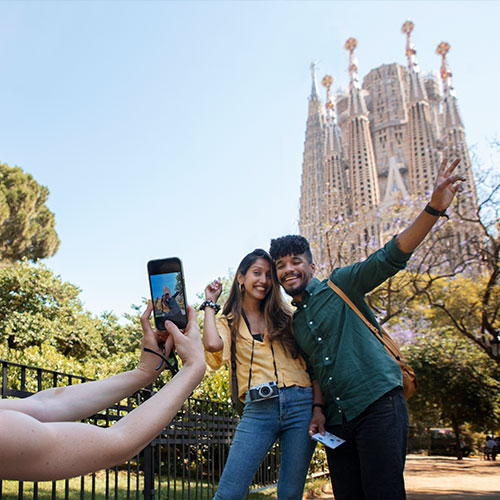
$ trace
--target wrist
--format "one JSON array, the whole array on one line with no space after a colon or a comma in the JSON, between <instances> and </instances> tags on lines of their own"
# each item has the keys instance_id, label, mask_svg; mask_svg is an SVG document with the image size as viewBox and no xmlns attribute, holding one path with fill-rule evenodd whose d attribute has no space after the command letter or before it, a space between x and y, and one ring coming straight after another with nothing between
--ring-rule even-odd
<instances>
[{"instance_id":1,"label":"wrist","mask_svg":"<svg viewBox=\"0 0 500 500\"><path fill-rule=\"evenodd\" d=\"M221 308L222 307L215 302L215 301L206 299L200 306L199 309L205 311L207 307L213 309L216 315L220 310Z\"/></svg>"},{"instance_id":2,"label":"wrist","mask_svg":"<svg viewBox=\"0 0 500 500\"><path fill-rule=\"evenodd\" d=\"M145 387L150 384L154 382L157 378L160 372L143 365L139 364L132 372L134 375L134 379L137 380L137 384L138 389Z\"/></svg>"},{"instance_id":3,"label":"wrist","mask_svg":"<svg viewBox=\"0 0 500 500\"><path fill-rule=\"evenodd\" d=\"M425 212L433 216L440 217L445 217L449 220L449 216L446 213L446 208L442 209L439 205L432 202L432 199L431 202L426 205L424 209Z\"/></svg>"},{"instance_id":4,"label":"wrist","mask_svg":"<svg viewBox=\"0 0 500 500\"><path fill-rule=\"evenodd\" d=\"M206 362L204 357L192 360L184 364L183 365L181 371L190 373L195 378L199 378L200 382L203 377L206 370Z\"/></svg>"},{"instance_id":5,"label":"wrist","mask_svg":"<svg viewBox=\"0 0 500 500\"><path fill-rule=\"evenodd\" d=\"M324 413L325 409L325 405L321 403L314 403L312 406L313 413L315 411L319 411L322 413Z\"/></svg>"}]
</instances>

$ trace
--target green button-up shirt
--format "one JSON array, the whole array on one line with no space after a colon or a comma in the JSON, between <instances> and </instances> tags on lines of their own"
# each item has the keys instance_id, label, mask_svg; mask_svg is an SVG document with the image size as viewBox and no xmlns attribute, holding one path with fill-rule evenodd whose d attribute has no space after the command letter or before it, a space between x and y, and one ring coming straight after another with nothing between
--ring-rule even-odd
<instances>
[{"instance_id":1,"label":"green button-up shirt","mask_svg":"<svg viewBox=\"0 0 500 500\"><path fill-rule=\"evenodd\" d=\"M357 315L329 286L327 280L321 281L314 277L303 293L301 302L291 302L297 308L294 314L293 324L296 340L302 352L312 379L317 380L325 400L327 425L342 424L342 413L348 421L357 416L373 402L390 390L402 384L402 375L399 366L390 356L381 343ZM405 267L410 255L400 251L394 239L360 263L335 269L330 277L373 324L379 326L364 299L365 294Z\"/></svg>"}]
</instances>

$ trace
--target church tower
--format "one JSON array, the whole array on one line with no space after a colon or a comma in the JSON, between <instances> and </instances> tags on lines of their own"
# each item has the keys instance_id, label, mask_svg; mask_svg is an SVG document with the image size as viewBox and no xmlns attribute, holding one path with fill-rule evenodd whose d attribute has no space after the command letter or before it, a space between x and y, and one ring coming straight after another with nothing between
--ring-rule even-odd
<instances>
[{"instance_id":1,"label":"church tower","mask_svg":"<svg viewBox=\"0 0 500 500\"><path fill-rule=\"evenodd\" d=\"M415 25L410 21L406 21L402 27L402 31L407 37L406 52L408 64L408 112L409 168L409 188L411 194L424 195L433 189L438 166L438 158L435 131L433 124L426 90L421 76L416 57L416 51L410 35Z\"/></svg>"},{"instance_id":2,"label":"church tower","mask_svg":"<svg viewBox=\"0 0 500 500\"><path fill-rule=\"evenodd\" d=\"M451 74L446 57L450 47L443 41L436 51L442 58L441 71L442 91L438 75L430 74L423 78L417 63L416 52L411 36L414 26L409 20L401 27L406 36L407 67L396 63L382 65L370 71L365 77L361 88L354 51L358 45L356 39L350 37L344 45L349 54L349 89L332 94L333 77L326 75L321 82L326 89L326 103L324 107L319 96L314 64L312 68L312 88L309 100L303 163L299 225L301 234L308 239L321 275L325 275L335 266L359 261L391 235L397 218L403 220L413 210L418 211L427 202L427 194L433 190L442 152L444 157L462 159L457 172L465 177L464 192L458 202L458 213L470 219L477 213L477 199L463 124L451 80ZM470 224L457 218L457 224L443 226L443 251L439 254L452 263L460 263L453 256L473 255L480 246L480 238L475 244Z\"/></svg>"},{"instance_id":3,"label":"church tower","mask_svg":"<svg viewBox=\"0 0 500 500\"><path fill-rule=\"evenodd\" d=\"M341 225L344 229L345 222L351 215L351 208L348 202L350 190L346 176L347 166L344 156L340 130L337 121L335 107L331 90L333 79L329 74L322 79L322 84L326 89L326 102L325 107L326 118L325 141L325 191L323 212L325 216L321 234L322 240L319 245L317 262L323 262L331 267L338 257L331 254L331 241Z\"/></svg>"},{"instance_id":4,"label":"church tower","mask_svg":"<svg viewBox=\"0 0 500 500\"><path fill-rule=\"evenodd\" d=\"M319 240L320 230L322 223L322 212L321 207L326 190L325 185L325 115L322 103L320 99L316 77L316 66L314 62L311 66L312 78L312 85L311 94L309 98L308 115L306 127L302 173L300 207L300 219L299 224L301 234L312 242Z\"/></svg>"},{"instance_id":5,"label":"church tower","mask_svg":"<svg viewBox=\"0 0 500 500\"><path fill-rule=\"evenodd\" d=\"M358 75L358 64L353 51L358 46L355 38L349 38L345 44L345 48L349 53L349 68L350 78L349 99L347 131L348 151L350 196L351 204L354 214L371 209L377 206L379 202L379 190L375 160L368 116L368 110L362 93Z\"/></svg>"},{"instance_id":6,"label":"church tower","mask_svg":"<svg viewBox=\"0 0 500 500\"><path fill-rule=\"evenodd\" d=\"M461 161L455 172L467 178L463 186L465 195L458 198L459 205L458 209L461 214L469 218L474 216L477 210L478 203L469 154L465 136L465 130L459 110L455 93L452 83L452 75L446 57L450 49L450 45L446 42L442 42L437 46L436 53L442 56L441 73L444 97L443 102L443 115L442 119L443 127L443 135L441 140L444 144L444 155L451 159L460 158Z\"/></svg>"}]
</instances>

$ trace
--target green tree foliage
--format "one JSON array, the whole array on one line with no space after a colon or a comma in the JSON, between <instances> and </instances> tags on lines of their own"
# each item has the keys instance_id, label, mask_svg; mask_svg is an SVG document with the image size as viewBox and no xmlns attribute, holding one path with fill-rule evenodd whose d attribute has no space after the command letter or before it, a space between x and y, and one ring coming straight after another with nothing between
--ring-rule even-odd
<instances>
[{"instance_id":1,"label":"green tree foliage","mask_svg":"<svg viewBox=\"0 0 500 500\"><path fill-rule=\"evenodd\" d=\"M125 325L120 324L117 317L110 313L106 313L99 317L94 316L84 309L79 296L80 290L75 286L62 280L56 276L43 264L33 264L23 261L0 268L0 358L73 373L94 378L104 376L131 368L137 363L142 332L137 317L130 315Z\"/></svg>"},{"instance_id":2,"label":"green tree foliage","mask_svg":"<svg viewBox=\"0 0 500 500\"><path fill-rule=\"evenodd\" d=\"M32 261L54 255L59 246L59 239L55 230L55 223L54 214L47 208L46 204L49 194L49 189L37 183L31 175L26 173L20 167L11 167L5 164L0 164L0 263L9 263L26 258Z\"/></svg>"},{"instance_id":3,"label":"green tree foliage","mask_svg":"<svg viewBox=\"0 0 500 500\"><path fill-rule=\"evenodd\" d=\"M444 329L438 332L434 330L423 335L412 344L406 347L406 353L419 381L419 390L409 401L409 408L413 423L418 426L425 427L428 431L431 426L443 425L452 427L456 437L457 456L461 458L459 442L464 425L468 424L471 429L479 431L500 426L500 399L499 394L500 384L494 378L495 365L491 365L491 360L470 340Z\"/></svg>"}]
</instances>

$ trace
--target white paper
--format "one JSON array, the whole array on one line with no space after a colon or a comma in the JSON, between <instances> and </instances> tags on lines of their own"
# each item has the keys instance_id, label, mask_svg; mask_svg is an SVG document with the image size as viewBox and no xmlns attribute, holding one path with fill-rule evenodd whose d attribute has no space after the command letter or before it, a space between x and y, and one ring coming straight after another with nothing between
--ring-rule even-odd
<instances>
[{"instance_id":1,"label":"white paper","mask_svg":"<svg viewBox=\"0 0 500 500\"><path fill-rule=\"evenodd\" d=\"M311 438L333 449L345 442L346 441L341 438L326 431L324 435L317 433L311 436Z\"/></svg>"}]
</instances>

